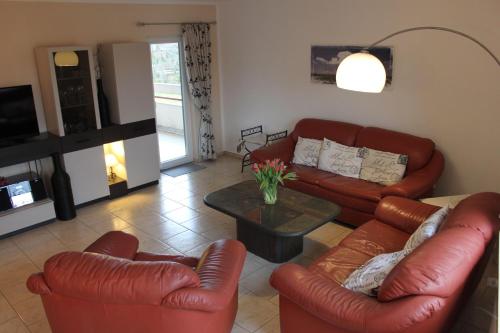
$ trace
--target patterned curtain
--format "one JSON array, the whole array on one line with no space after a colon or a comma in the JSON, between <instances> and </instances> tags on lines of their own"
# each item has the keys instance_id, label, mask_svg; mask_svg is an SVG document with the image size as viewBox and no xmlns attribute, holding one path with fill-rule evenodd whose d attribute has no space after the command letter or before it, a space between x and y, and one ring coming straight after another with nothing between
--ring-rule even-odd
<instances>
[{"instance_id":1,"label":"patterned curtain","mask_svg":"<svg viewBox=\"0 0 500 333\"><path fill-rule=\"evenodd\" d=\"M210 25L205 23L201 24L182 24L182 35L184 46L184 55L187 72L189 88L195 107L200 113L199 151L201 159L216 159L215 147L215 140L213 132L212 119L210 112L211 94L211 75L210 70L211 58Z\"/></svg>"}]
</instances>

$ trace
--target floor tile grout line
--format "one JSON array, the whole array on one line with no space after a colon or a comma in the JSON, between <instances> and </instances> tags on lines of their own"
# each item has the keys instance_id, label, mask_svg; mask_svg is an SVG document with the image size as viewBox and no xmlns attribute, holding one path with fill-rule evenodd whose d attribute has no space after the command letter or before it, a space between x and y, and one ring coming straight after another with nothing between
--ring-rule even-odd
<instances>
[{"instance_id":1,"label":"floor tile grout line","mask_svg":"<svg viewBox=\"0 0 500 333\"><path fill-rule=\"evenodd\" d=\"M14 304L7 298L4 292L0 289L0 293L7 303L12 309L16 314L17 317L28 331L31 332L29 329L27 324L16 309ZM29 256L15 241L12 241L13 245L17 247L22 254L37 268L40 269L38 266ZM0 324L4 324L9 321L13 319L14 318L10 318L10 319ZM33 295L33 297L37 297L37 295ZM32 272L32 274L36 273L38 272Z\"/></svg>"},{"instance_id":2,"label":"floor tile grout line","mask_svg":"<svg viewBox=\"0 0 500 333\"><path fill-rule=\"evenodd\" d=\"M259 327L255 330L251 332L253 333L258 331L272 321L276 319L276 317L279 317L279 313L277 314L270 319L265 322ZM274 307L274 304L273 305Z\"/></svg>"}]
</instances>

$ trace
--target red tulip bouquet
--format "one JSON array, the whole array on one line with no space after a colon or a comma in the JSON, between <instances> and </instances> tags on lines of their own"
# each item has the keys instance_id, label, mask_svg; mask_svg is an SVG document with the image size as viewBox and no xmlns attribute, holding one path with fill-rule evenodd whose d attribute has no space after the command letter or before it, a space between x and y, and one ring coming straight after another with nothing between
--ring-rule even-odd
<instances>
[{"instance_id":1,"label":"red tulip bouquet","mask_svg":"<svg viewBox=\"0 0 500 333\"><path fill-rule=\"evenodd\" d=\"M277 200L278 183L283 185L285 180L297 180L297 175L293 172L286 172L287 166L277 158L271 161L267 160L263 163L256 163L252 165L252 169L259 187L263 194L265 203L268 204L275 204Z\"/></svg>"}]
</instances>

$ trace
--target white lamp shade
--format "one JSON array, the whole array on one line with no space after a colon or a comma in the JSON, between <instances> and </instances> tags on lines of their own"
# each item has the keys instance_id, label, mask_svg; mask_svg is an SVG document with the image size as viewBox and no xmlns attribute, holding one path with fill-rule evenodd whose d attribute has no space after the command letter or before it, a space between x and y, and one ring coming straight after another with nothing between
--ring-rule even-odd
<instances>
[{"instance_id":1,"label":"white lamp shade","mask_svg":"<svg viewBox=\"0 0 500 333\"><path fill-rule=\"evenodd\" d=\"M343 59L337 68L336 77L336 83L339 88L361 92L376 93L380 93L384 88L386 80L386 74L385 69L381 61L376 57L367 52L361 52L352 54Z\"/></svg>"},{"instance_id":2,"label":"white lamp shade","mask_svg":"<svg viewBox=\"0 0 500 333\"><path fill-rule=\"evenodd\" d=\"M63 52L58 52L55 54L54 61L56 65L56 66L61 67L78 66L79 62L78 56L76 52L70 51L67 51Z\"/></svg>"}]
</instances>

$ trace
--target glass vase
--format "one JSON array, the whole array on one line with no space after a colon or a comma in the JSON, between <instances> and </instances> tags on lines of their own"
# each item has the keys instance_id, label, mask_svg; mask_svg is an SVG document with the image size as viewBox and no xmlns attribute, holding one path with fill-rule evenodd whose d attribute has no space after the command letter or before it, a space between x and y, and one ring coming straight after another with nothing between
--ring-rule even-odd
<instances>
[{"instance_id":1,"label":"glass vase","mask_svg":"<svg viewBox=\"0 0 500 333\"><path fill-rule=\"evenodd\" d=\"M278 191L278 187L277 185L275 186L270 186L262 190L263 195L265 203L265 204L270 205L276 204Z\"/></svg>"}]
</instances>

